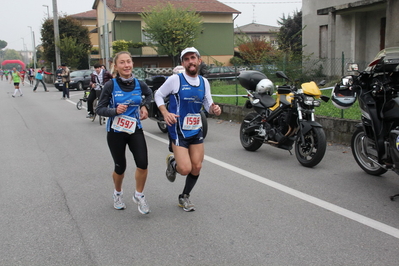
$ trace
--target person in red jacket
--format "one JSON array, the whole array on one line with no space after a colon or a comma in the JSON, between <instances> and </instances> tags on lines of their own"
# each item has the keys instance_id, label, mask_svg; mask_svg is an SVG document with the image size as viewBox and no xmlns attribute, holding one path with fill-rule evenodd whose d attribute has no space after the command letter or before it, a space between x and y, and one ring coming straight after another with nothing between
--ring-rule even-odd
<instances>
[{"instance_id":1,"label":"person in red jacket","mask_svg":"<svg viewBox=\"0 0 399 266\"><path fill-rule=\"evenodd\" d=\"M34 92L36 92L37 87L39 83L39 82L43 84L45 92L49 92L46 87L45 83L43 81L43 75L45 74L49 75L53 74L45 71L45 67L41 67L41 68L36 75L36 84L33 89Z\"/></svg>"}]
</instances>

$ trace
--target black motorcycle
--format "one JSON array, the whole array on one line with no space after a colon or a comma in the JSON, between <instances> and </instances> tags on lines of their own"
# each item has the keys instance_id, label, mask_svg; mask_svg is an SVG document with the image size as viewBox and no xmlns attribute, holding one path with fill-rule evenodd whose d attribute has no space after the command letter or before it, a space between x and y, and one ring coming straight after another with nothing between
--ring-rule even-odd
<instances>
[{"instance_id":1,"label":"black motorcycle","mask_svg":"<svg viewBox=\"0 0 399 266\"><path fill-rule=\"evenodd\" d=\"M161 131L161 132L166 133L168 132L168 128L166 122L165 122L162 114L159 110L154 100L151 103L149 113L149 118L152 120L156 121L158 126ZM154 96L157 89L166 81L167 77L162 75L160 76L155 76L148 78L145 80L146 84L150 87L152 91ZM201 111L201 120L202 124L203 136L205 138L207 134L208 128L207 121L207 117L204 111ZM165 105L168 109L169 102L169 98L168 96L165 100Z\"/></svg>"},{"instance_id":2,"label":"black motorcycle","mask_svg":"<svg viewBox=\"0 0 399 266\"><path fill-rule=\"evenodd\" d=\"M315 81L304 83L298 88L294 85L288 85L278 86L276 94L276 99L272 96L274 92L274 84L263 73L256 71L242 71L238 78L240 83L247 91L247 101L245 105L246 108L253 108L255 112L248 113L241 124L240 133L240 138L242 146L247 150L252 151L256 151L265 143L275 147L291 151L294 144L296 157L300 164L306 167L312 167L318 164L324 156L326 149L326 138L325 133L321 125L315 121L314 112L314 108L320 106L319 98L327 102L329 97L321 95L321 91ZM282 71L276 72L277 77L290 81Z\"/></svg>"},{"instance_id":3,"label":"black motorcycle","mask_svg":"<svg viewBox=\"0 0 399 266\"><path fill-rule=\"evenodd\" d=\"M361 110L361 120L352 136L351 145L353 155L358 165L367 173L371 175L381 175L390 170L399 174L399 80L399 47L394 47L385 49L379 52L375 58L364 71L358 72L358 68L357 64L349 64L348 71L356 72L355 74L346 76L342 78L341 84L336 85L332 95L332 99L335 105L341 109L348 106L348 102L355 102L351 98L355 97L359 102L359 106Z\"/></svg>"}]
</instances>

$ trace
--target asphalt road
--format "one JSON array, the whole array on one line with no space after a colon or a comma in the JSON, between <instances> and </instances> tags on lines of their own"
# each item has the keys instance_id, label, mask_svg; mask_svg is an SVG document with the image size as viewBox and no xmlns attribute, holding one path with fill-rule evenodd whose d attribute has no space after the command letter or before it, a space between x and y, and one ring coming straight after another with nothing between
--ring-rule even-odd
<instances>
[{"instance_id":1,"label":"asphalt road","mask_svg":"<svg viewBox=\"0 0 399 266\"><path fill-rule=\"evenodd\" d=\"M171 184L165 177L165 158L168 153L166 135L162 134L153 120L143 121L149 152L149 175L145 191L152 212L148 215L140 214L131 199L134 189L134 161L128 151L128 165L124 185L126 210L118 211L113 208L112 160L106 142L105 127L85 118L85 110L77 110L75 104L84 92L71 91L71 100L61 100L61 93L52 86L47 94L40 86L35 94L29 84L22 87L25 96L12 98L13 85L0 80L0 99L1 121L0 134L1 161L0 187L0 265L399 265L399 201L390 201L389 196L399 193L399 178L393 171L379 177L366 175L356 164L348 146L329 145L325 156L319 165L311 169L303 167L286 151L263 145L257 152L244 151L239 141L239 124L208 118L209 129L205 144L206 155L200 178L191 196L197 210L188 214L177 206L177 197L184 185L184 177L180 176Z\"/></svg>"}]
</instances>

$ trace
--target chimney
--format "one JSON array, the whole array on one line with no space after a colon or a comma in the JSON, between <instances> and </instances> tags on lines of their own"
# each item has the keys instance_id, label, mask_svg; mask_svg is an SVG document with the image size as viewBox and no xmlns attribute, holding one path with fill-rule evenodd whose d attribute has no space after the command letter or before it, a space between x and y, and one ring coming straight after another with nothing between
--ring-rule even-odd
<instances>
[{"instance_id":1,"label":"chimney","mask_svg":"<svg viewBox=\"0 0 399 266\"><path fill-rule=\"evenodd\" d=\"M115 0L116 9L117 8L121 8L121 1L123 0Z\"/></svg>"}]
</instances>

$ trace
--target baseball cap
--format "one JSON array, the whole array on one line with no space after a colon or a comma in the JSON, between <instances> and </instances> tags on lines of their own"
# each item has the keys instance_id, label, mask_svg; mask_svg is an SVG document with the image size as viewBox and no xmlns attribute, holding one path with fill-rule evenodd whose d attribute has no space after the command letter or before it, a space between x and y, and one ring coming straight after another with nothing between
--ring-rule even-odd
<instances>
[{"instance_id":1,"label":"baseball cap","mask_svg":"<svg viewBox=\"0 0 399 266\"><path fill-rule=\"evenodd\" d=\"M200 53L199 52L196 48L192 47L189 47L185 49L181 52L180 60L181 59L182 62L182 59L185 54L190 52L195 53L199 56L197 57L200 57Z\"/></svg>"}]
</instances>

